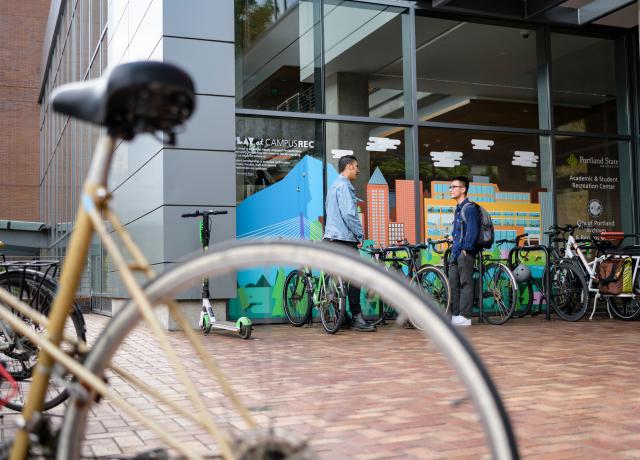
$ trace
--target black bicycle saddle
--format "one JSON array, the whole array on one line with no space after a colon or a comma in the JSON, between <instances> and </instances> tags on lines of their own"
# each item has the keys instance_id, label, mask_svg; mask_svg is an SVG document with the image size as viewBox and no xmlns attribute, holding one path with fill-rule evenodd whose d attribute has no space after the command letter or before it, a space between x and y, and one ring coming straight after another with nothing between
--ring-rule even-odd
<instances>
[{"instance_id":1,"label":"black bicycle saddle","mask_svg":"<svg viewBox=\"0 0 640 460\"><path fill-rule=\"evenodd\" d=\"M116 66L99 78L83 82L66 84L56 89L51 96L51 104L54 111L88 122L105 126L110 134L131 140L137 133L160 131L170 133L192 115L195 105L195 92L193 83L188 74L174 65L155 61L127 62Z\"/></svg>"}]
</instances>

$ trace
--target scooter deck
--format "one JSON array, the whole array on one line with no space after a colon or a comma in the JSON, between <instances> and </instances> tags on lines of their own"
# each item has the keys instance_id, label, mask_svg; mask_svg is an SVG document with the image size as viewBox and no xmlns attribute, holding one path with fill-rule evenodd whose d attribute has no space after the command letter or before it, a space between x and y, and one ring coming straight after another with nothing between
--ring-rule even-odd
<instances>
[{"instance_id":1,"label":"scooter deck","mask_svg":"<svg viewBox=\"0 0 640 460\"><path fill-rule=\"evenodd\" d=\"M235 323L227 322L217 321L211 323L211 328L214 329L220 329L229 331L238 332L239 330Z\"/></svg>"}]
</instances>

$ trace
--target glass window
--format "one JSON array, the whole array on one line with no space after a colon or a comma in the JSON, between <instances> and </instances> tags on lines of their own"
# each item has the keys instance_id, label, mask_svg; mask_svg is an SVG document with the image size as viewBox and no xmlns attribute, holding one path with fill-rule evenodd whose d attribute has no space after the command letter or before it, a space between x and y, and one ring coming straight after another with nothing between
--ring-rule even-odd
<instances>
[{"instance_id":1,"label":"glass window","mask_svg":"<svg viewBox=\"0 0 640 460\"><path fill-rule=\"evenodd\" d=\"M316 80L320 74L320 43L319 39L320 19L320 0L301 0L297 2L284 2L272 0L236 0L235 5L236 91L236 103L237 107L300 112L315 112L317 108L316 93Z\"/></svg>"},{"instance_id":2,"label":"glass window","mask_svg":"<svg viewBox=\"0 0 640 460\"><path fill-rule=\"evenodd\" d=\"M502 216L528 215L532 212L543 213L540 195L545 190L541 188L540 151L538 136L506 133L493 133L435 128L419 128L419 141L420 181L424 184L423 197L428 214L430 208L438 206L452 206L454 202L448 195L440 196L434 193L439 184L448 184L454 176L462 175L468 177L471 181L469 198L482 204L489 213ZM513 226L515 220L511 217L506 219L496 219L495 230L505 230L504 226ZM425 218L423 234L431 234L429 214ZM487 145L491 146L487 149L477 149L477 140L481 140ZM442 233L450 233L452 229L450 225L441 229ZM519 219L519 225L526 225L525 219Z\"/></svg>"},{"instance_id":3,"label":"glass window","mask_svg":"<svg viewBox=\"0 0 640 460\"><path fill-rule=\"evenodd\" d=\"M236 174L237 180L236 232L238 239L257 238L321 239L324 210L323 187L323 164L321 155L320 122L301 120L261 118L257 117L236 117ZM273 266L237 272L237 297L229 301L229 317L236 318L248 315L252 318L285 318L281 295L288 268Z\"/></svg>"},{"instance_id":4,"label":"glass window","mask_svg":"<svg viewBox=\"0 0 640 460\"><path fill-rule=\"evenodd\" d=\"M410 143L409 130L404 128L352 123L326 122L327 186L330 186L338 175L338 161L343 154L352 154L358 159L360 174L354 185L357 197L361 199L360 208L364 225L365 239L384 246L390 243L388 237L391 224L402 224L405 238L414 244L420 239L416 232L416 211L423 215L423 209L416 210L415 185L412 175L411 155L406 143ZM374 192L378 192L382 202L382 208L375 226L368 216L372 215L371 200Z\"/></svg>"},{"instance_id":5,"label":"glass window","mask_svg":"<svg viewBox=\"0 0 640 460\"><path fill-rule=\"evenodd\" d=\"M498 26L425 17L417 17L416 22L418 112L421 120L429 121L538 128L536 33L532 30Z\"/></svg>"},{"instance_id":6,"label":"glass window","mask_svg":"<svg viewBox=\"0 0 640 460\"><path fill-rule=\"evenodd\" d=\"M618 124L617 103L624 107L624 100L618 100L616 93L616 77L615 44L613 40L565 34L553 33L551 37L553 105L555 124L556 128L564 131L618 133Z\"/></svg>"},{"instance_id":7,"label":"glass window","mask_svg":"<svg viewBox=\"0 0 640 460\"><path fill-rule=\"evenodd\" d=\"M405 107L408 111L407 118L409 118L411 104L405 102L405 97L410 99L410 90L404 91L405 82L410 83L410 77L405 75L402 47L403 33L408 34L408 17L403 14L406 10L395 7L340 0L324 0L324 47L326 112L332 114L356 115L377 117L400 118L405 117Z\"/></svg>"},{"instance_id":8,"label":"glass window","mask_svg":"<svg viewBox=\"0 0 640 460\"><path fill-rule=\"evenodd\" d=\"M631 222L624 226L623 219L632 219L632 213L625 213L629 216L621 216L621 208L632 209L629 201L631 194L630 181L627 176L631 168L623 167L628 155L621 155L621 143L611 140L558 136L556 140L556 157L557 211L559 225L582 223L595 226L597 230L616 230L631 231Z\"/></svg>"}]
</instances>

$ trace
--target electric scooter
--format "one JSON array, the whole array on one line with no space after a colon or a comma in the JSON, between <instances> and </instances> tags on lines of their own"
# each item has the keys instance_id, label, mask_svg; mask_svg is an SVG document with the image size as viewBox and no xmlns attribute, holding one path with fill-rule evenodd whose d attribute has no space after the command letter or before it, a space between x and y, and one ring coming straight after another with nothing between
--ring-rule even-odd
<instances>
[{"instance_id":1,"label":"electric scooter","mask_svg":"<svg viewBox=\"0 0 640 460\"><path fill-rule=\"evenodd\" d=\"M243 339L249 339L252 332L252 323L250 319L246 317L241 317L234 323L226 321L217 321L210 301L209 278L203 278L202 285L202 307L199 319L199 326L203 331L205 335L208 335L212 329L216 329L234 332L238 333ZM227 214L227 211L218 211L212 210L204 211L196 210L195 213L182 214L182 218L201 217L200 224L200 239L204 252L208 249L211 231L210 215L214 215Z\"/></svg>"}]
</instances>

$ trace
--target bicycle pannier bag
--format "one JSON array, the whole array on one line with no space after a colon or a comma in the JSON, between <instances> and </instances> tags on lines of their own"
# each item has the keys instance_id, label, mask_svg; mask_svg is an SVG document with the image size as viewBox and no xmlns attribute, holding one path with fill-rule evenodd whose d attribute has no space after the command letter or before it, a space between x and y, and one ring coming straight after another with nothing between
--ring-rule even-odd
<instances>
[{"instance_id":1,"label":"bicycle pannier bag","mask_svg":"<svg viewBox=\"0 0 640 460\"><path fill-rule=\"evenodd\" d=\"M486 209L474 202L468 202L477 208L480 220L480 229L476 243L477 247L486 249L491 248L494 242L495 233L494 230L494 226L490 215ZM462 210L461 216L466 225L466 220L464 212L465 205Z\"/></svg>"},{"instance_id":2,"label":"bicycle pannier bag","mask_svg":"<svg viewBox=\"0 0 640 460\"><path fill-rule=\"evenodd\" d=\"M633 260L628 256L625 260L623 272L623 293L632 293L633 291Z\"/></svg>"},{"instance_id":3,"label":"bicycle pannier bag","mask_svg":"<svg viewBox=\"0 0 640 460\"><path fill-rule=\"evenodd\" d=\"M632 288L632 262L630 258L611 258L602 261L598 267L598 285L600 293L606 295L616 295L624 293L630 293Z\"/></svg>"}]
</instances>

